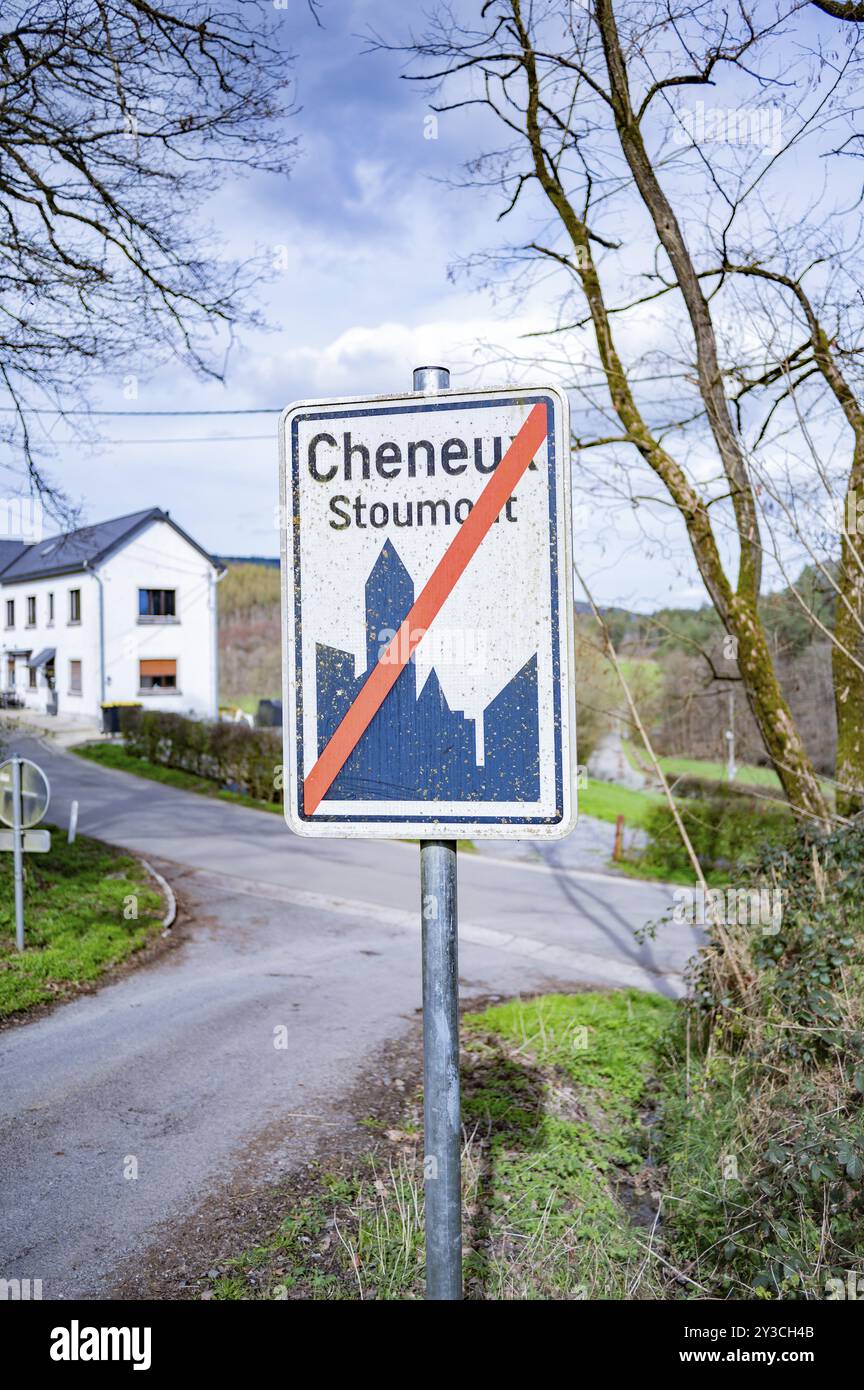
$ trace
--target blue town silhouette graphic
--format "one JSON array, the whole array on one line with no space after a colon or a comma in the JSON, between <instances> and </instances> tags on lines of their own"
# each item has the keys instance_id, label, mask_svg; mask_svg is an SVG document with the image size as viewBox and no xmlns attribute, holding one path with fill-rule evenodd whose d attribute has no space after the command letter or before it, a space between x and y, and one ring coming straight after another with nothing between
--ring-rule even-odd
<instances>
[{"instance_id":1,"label":"blue town silhouette graphic","mask_svg":"<svg viewBox=\"0 0 864 1390\"><path fill-rule=\"evenodd\" d=\"M537 661L536 652L483 710L484 764L478 764L475 720L450 708L433 667L418 697L416 667L412 656L328 791L328 798L350 800L538 801L540 796ZM415 601L414 583L391 541L386 540L365 585L367 668L357 677L352 653L316 643L317 734L319 756L377 663L386 631L396 632Z\"/></svg>"}]
</instances>

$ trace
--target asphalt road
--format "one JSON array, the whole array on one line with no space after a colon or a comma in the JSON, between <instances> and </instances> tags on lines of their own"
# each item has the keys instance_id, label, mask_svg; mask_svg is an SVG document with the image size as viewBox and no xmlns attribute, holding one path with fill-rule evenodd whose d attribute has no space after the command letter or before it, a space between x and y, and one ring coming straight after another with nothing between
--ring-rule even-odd
<instances>
[{"instance_id":1,"label":"asphalt road","mask_svg":"<svg viewBox=\"0 0 864 1390\"><path fill-rule=\"evenodd\" d=\"M305 1154L323 1126L339 1126L339 1104L378 1047L407 1030L420 1002L418 848L389 842L299 840L274 816L105 770L33 739L16 738L14 747L42 765L53 784L49 821L65 826L73 797L79 801L79 829L156 860L194 920L188 940L163 961L0 1036L0 1277L42 1279L45 1298L105 1297L121 1272L150 1245L158 1224L189 1212L221 1181L247 1170L251 1181L283 1172ZM667 925L653 942L637 945L633 931L669 910L670 891L662 886L462 854L459 861L460 987L467 996L589 985L628 985L678 995L682 969L697 944L691 928Z\"/></svg>"}]
</instances>

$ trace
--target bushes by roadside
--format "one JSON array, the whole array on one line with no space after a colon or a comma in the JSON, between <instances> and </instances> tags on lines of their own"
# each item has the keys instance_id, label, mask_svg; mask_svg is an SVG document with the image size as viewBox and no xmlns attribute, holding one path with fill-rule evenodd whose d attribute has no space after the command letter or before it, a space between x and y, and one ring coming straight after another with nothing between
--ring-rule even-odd
<instances>
[{"instance_id":1,"label":"bushes by roadside","mask_svg":"<svg viewBox=\"0 0 864 1390\"><path fill-rule=\"evenodd\" d=\"M666 1233L674 1261L705 1293L715 1297L825 1298L835 1296L849 1274L864 1265L864 825L842 827L826 838L801 835L791 845L767 848L752 868L754 881L775 882L783 893L782 923L770 926L715 928L693 976L691 1001L672 1040L661 1076L661 1119L656 1131L667 1176Z\"/></svg>"},{"instance_id":2,"label":"bushes by roadside","mask_svg":"<svg viewBox=\"0 0 864 1390\"><path fill-rule=\"evenodd\" d=\"M795 837L795 820L787 805L769 800L721 792L710 796L688 797L678 801L679 810L698 858L706 872L725 872L736 866L756 862L764 845L783 846ZM692 866L669 806L664 802L650 806L644 824L649 840L639 860L653 870L671 875L688 873Z\"/></svg>"},{"instance_id":3,"label":"bushes by roadside","mask_svg":"<svg viewBox=\"0 0 864 1390\"><path fill-rule=\"evenodd\" d=\"M251 728L244 723L198 721L170 712L129 709L121 711L120 728L126 750L133 756L144 759L150 763L207 778L257 800L276 802L281 800L281 783L278 773L281 766L282 750L280 731Z\"/></svg>"}]
</instances>

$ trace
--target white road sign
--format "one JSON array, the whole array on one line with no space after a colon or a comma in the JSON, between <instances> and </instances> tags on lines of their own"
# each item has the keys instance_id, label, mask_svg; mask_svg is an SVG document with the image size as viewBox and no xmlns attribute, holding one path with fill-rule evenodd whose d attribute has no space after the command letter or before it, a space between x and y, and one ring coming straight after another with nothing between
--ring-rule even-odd
<instances>
[{"instance_id":1,"label":"white road sign","mask_svg":"<svg viewBox=\"0 0 864 1390\"><path fill-rule=\"evenodd\" d=\"M37 852L48 853L51 848L51 836L49 831L42 829L34 829L21 831L21 845L23 852ZM0 830L0 851L14 851L14 830Z\"/></svg>"},{"instance_id":2,"label":"white road sign","mask_svg":"<svg viewBox=\"0 0 864 1390\"><path fill-rule=\"evenodd\" d=\"M569 419L566 397L551 387L298 402L280 419L284 669L285 806L288 824L300 835L426 838L557 838L570 832L576 820L576 758L570 529Z\"/></svg>"}]
</instances>

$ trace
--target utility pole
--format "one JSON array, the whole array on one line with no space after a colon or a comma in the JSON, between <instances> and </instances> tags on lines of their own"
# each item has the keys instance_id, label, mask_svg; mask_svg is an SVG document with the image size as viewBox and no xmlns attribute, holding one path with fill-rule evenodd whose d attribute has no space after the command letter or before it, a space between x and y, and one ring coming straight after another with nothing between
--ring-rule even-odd
<instances>
[{"instance_id":1,"label":"utility pole","mask_svg":"<svg viewBox=\"0 0 864 1390\"><path fill-rule=\"evenodd\" d=\"M735 694L734 689L729 689L729 727L725 733L727 744L727 778L730 783L734 781L737 771L735 759Z\"/></svg>"}]
</instances>

